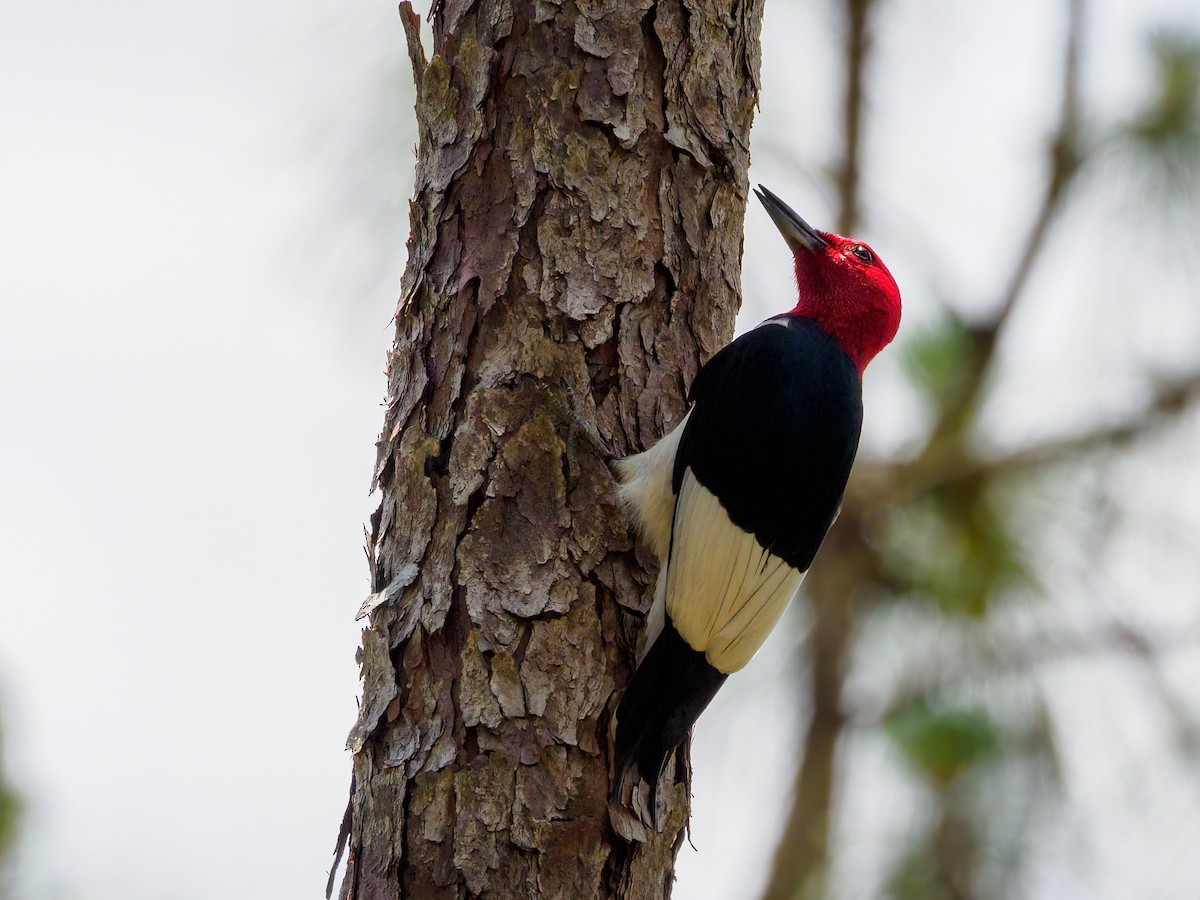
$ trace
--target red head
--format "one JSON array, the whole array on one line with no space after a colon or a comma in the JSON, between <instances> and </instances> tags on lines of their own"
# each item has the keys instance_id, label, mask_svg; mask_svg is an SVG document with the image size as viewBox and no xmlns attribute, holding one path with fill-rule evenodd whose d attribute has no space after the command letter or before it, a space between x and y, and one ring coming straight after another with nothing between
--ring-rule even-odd
<instances>
[{"instance_id":1,"label":"red head","mask_svg":"<svg viewBox=\"0 0 1200 900\"><path fill-rule=\"evenodd\" d=\"M895 337L901 319L901 300L899 290L888 269L867 245L852 239L814 229L781 200L760 185L757 195L793 251L799 299L791 314L812 318L837 341L862 372L874 356Z\"/></svg>"}]
</instances>

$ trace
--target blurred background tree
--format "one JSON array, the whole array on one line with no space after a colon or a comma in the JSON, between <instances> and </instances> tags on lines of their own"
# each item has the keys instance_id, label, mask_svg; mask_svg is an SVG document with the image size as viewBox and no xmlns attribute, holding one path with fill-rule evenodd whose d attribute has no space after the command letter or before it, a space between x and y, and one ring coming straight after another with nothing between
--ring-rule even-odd
<instances>
[{"instance_id":1,"label":"blurred background tree","mask_svg":"<svg viewBox=\"0 0 1200 900\"><path fill-rule=\"evenodd\" d=\"M1146 626L1142 595L1104 602L1132 561L1120 538L1151 498L1136 480L1157 452L1194 437L1200 385L1200 352L1176 360L1129 343L1123 351L1140 364L1141 400L1114 416L1106 407L1104 378L1092 378L1092 394L1059 430L1016 441L1000 417L988 415L990 400L1017 385L1031 407L1044 401L1038 387L1064 377L1049 366L1044 372L1008 338L1013 320L1030 304L1043 316L1096 288L1083 277L1069 277L1057 297L1034 277L1049 256L1081 243L1092 258L1140 247L1136 230L1161 217L1153 232L1180 254L1145 253L1141 266L1172 266L1193 251L1200 152L1200 38L1190 31L1157 31L1147 44L1156 72L1155 89L1124 122L1090 116L1079 75L1088 37L1087 3L1071 0L1046 11L1063 17L1058 114L1045 145L1042 195L1015 247L970 248L1013 263L982 303L944 296L937 314L900 334L906 381L924 409L924 431L900 457L859 460L840 516L805 587L812 614L804 648L804 698L809 717L797 765L790 810L766 894L772 900L851 896L836 876L850 834L865 826L844 809L845 785L879 760L857 751L883 737L894 763L889 774L914 786L916 801L900 840L875 877L878 894L910 900L1028 896L1026 868L1046 834L1044 823L1063 812L1073 755L1062 748L1070 717L1058 715L1048 667L1072 656L1130 659L1142 669L1145 703L1161 703L1185 759L1195 761L1197 717L1161 673L1160 657L1194 640L1200 615L1171 630ZM830 171L840 233L861 233L871 208L862 191L865 135L871 131L869 89L883 74L872 68L872 47L890 0L836 0L843 31L842 150ZM1141 193L1140 222L1109 220L1103 245L1081 215L1090 198L1127 179ZM1121 311L1131 336L1144 329L1157 336L1186 325L1160 297L1125 296ZM1085 360L1083 331L1059 336L1064 352ZM1087 580L1061 578L1067 559L1083 555ZM1146 571L1143 590L1156 594L1165 588L1159 571ZM1173 492L1155 510L1173 529ZM1155 480L1186 479L1187 459ZM1066 613L1081 596L1092 603L1074 622ZM1194 605L1194 591L1171 598L1174 611ZM1195 531L1171 535L1194 550ZM925 274L927 283L943 281L937 271ZM1191 215L1190 229L1174 232Z\"/></svg>"}]
</instances>

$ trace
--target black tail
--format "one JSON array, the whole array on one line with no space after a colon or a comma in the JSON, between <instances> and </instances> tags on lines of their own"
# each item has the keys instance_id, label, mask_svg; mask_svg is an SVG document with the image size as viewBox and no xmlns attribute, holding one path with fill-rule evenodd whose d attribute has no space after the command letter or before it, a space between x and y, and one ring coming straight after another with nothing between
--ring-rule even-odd
<instances>
[{"instance_id":1,"label":"black tail","mask_svg":"<svg viewBox=\"0 0 1200 900\"><path fill-rule=\"evenodd\" d=\"M708 663L703 653L690 648L667 617L663 630L635 672L618 706L615 742L615 771L612 795L615 800L629 807L629 794L643 780L649 785L649 812L655 817L659 777L669 755L684 739L694 723L728 677Z\"/></svg>"}]
</instances>

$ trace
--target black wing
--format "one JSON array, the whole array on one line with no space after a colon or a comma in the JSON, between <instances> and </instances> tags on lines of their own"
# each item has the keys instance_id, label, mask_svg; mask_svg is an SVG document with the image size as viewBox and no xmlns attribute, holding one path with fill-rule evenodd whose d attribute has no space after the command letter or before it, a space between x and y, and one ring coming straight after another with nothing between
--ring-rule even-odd
<instances>
[{"instance_id":1,"label":"black wing","mask_svg":"<svg viewBox=\"0 0 1200 900\"><path fill-rule=\"evenodd\" d=\"M786 316L766 322L723 348L702 369L693 383L690 398L694 405L679 446L673 474L673 488L678 494L685 469L690 468L697 480L717 497L734 524L754 534L762 546L801 571L807 570L839 508L858 444L862 422L861 379L850 357L812 319Z\"/></svg>"}]
</instances>

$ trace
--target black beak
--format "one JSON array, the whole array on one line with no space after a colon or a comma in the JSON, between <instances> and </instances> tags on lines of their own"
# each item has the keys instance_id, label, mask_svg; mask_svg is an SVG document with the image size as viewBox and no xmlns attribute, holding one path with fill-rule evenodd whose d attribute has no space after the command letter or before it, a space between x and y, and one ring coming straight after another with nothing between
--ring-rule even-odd
<instances>
[{"instance_id":1,"label":"black beak","mask_svg":"<svg viewBox=\"0 0 1200 900\"><path fill-rule=\"evenodd\" d=\"M754 192L794 253L804 250L811 253L815 253L828 246L828 241L779 198L760 184Z\"/></svg>"}]
</instances>

